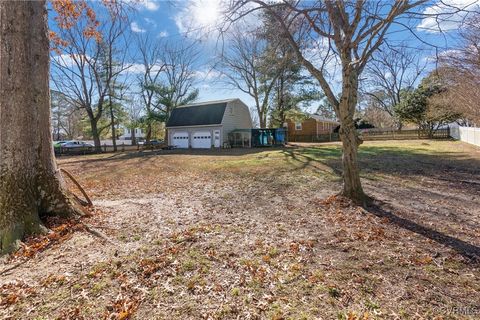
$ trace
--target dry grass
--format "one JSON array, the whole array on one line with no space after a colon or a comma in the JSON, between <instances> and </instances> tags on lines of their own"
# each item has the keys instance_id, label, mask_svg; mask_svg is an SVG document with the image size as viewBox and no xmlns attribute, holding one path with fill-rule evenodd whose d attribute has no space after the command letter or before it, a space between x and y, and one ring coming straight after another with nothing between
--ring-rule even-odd
<instances>
[{"instance_id":1,"label":"dry grass","mask_svg":"<svg viewBox=\"0 0 480 320\"><path fill-rule=\"evenodd\" d=\"M92 197L99 211L91 223L106 233L116 244L104 243L79 230L62 243L52 245L0 279L0 317L22 319L301 319L475 319L480 318L480 267L473 257L480 246L480 152L478 148L451 141L366 142L361 149L362 176L366 191L377 199L375 206L367 210L355 207L340 198L330 196L340 189L340 150L338 144L306 145L282 149L203 151L190 152L166 151L101 155L60 159L60 165L75 174Z\"/></svg>"}]
</instances>

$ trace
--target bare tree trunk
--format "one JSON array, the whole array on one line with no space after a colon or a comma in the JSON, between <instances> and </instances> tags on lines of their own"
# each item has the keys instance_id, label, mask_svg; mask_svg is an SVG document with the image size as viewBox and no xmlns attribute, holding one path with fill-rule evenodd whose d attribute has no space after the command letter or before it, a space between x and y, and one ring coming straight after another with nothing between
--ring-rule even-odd
<instances>
[{"instance_id":1,"label":"bare tree trunk","mask_svg":"<svg viewBox=\"0 0 480 320\"><path fill-rule=\"evenodd\" d=\"M344 120L340 128L339 132L343 148L342 160L343 168L343 186L342 195L351 199L357 203L361 204L365 204L366 196L363 190L360 179L360 170L358 164L358 153L359 139L357 135L353 120L351 121Z\"/></svg>"},{"instance_id":2,"label":"bare tree trunk","mask_svg":"<svg viewBox=\"0 0 480 320\"><path fill-rule=\"evenodd\" d=\"M264 111L259 111L259 120L260 128L266 128L266 115Z\"/></svg>"},{"instance_id":3,"label":"bare tree trunk","mask_svg":"<svg viewBox=\"0 0 480 320\"><path fill-rule=\"evenodd\" d=\"M152 126L150 122L147 126L147 130L145 139L145 143L148 144L150 141L152 134Z\"/></svg>"},{"instance_id":4,"label":"bare tree trunk","mask_svg":"<svg viewBox=\"0 0 480 320\"><path fill-rule=\"evenodd\" d=\"M45 1L1 1L0 6L0 97L0 253L10 252L16 248L23 237L45 231L40 219L44 215L49 214L70 216L81 212L68 196L63 181L54 161L50 113L49 68L49 41L47 35L47 22Z\"/></svg>"},{"instance_id":5,"label":"bare tree trunk","mask_svg":"<svg viewBox=\"0 0 480 320\"><path fill-rule=\"evenodd\" d=\"M111 125L112 137L113 149L115 153L117 151L116 134L115 123L115 119L113 109L112 101L113 100L109 99L109 107L110 111Z\"/></svg>"},{"instance_id":6,"label":"bare tree trunk","mask_svg":"<svg viewBox=\"0 0 480 320\"><path fill-rule=\"evenodd\" d=\"M131 130L131 145L133 146L137 145L136 141L135 128L134 126Z\"/></svg>"},{"instance_id":7,"label":"bare tree trunk","mask_svg":"<svg viewBox=\"0 0 480 320\"><path fill-rule=\"evenodd\" d=\"M342 95L339 104L338 111L341 122L339 133L342 142L343 150L342 158L343 170L343 186L342 195L352 200L358 204L365 205L368 198L365 194L362 187L360 177L360 171L358 163L358 147L362 142L357 133L353 117L358 99L357 95L358 91L358 74L356 71L344 66L343 77Z\"/></svg>"},{"instance_id":8,"label":"bare tree trunk","mask_svg":"<svg viewBox=\"0 0 480 320\"><path fill-rule=\"evenodd\" d=\"M90 117L90 121L92 133L92 137L94 142L95 150L97 152L102 152L101 145L100 134L99 136L97 122L94 118Z\"/></svg>"}]
</instances>

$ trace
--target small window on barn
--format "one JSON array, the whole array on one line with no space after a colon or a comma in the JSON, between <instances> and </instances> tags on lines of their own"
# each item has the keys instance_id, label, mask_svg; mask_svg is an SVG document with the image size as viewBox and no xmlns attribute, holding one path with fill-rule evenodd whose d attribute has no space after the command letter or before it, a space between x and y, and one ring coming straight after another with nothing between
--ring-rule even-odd
<instances>
[{"instance_id":1,"label":"small window on barn","mask_svg":"<svg viewBox=\"0 0 480 320\"><path fill-rule=\"evenodd\" d=\"M295 130L302 130L302 123L300 122L296 122L295 125Z\"/></svg>"}]
</instances>

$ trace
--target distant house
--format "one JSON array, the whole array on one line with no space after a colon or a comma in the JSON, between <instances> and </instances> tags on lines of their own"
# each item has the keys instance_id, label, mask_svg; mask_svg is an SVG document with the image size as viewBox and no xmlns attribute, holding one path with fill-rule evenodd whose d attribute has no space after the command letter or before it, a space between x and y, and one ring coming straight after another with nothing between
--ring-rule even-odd
<instances>
[{"instance_id":1,"label":"distant house","mask_svg":"<svg viewBox=\"0 0 480 320\"><path fill-rule=\"evenodd\" d=\"M228 100L214 101L192 104L178 107L173 110L167 122L166 126L168 134L168 144L180 148L219 148L228 143L228 134L233 131L239 129L252 129L252 122L249 109L240 99L230 99Z\"/></svg>"},{"instance_id":2,"label":"distant house","mask_svg":"<svg viewBox=\"0 0 480 320\"><path fill-rule=\"evenodd\" d=\"M118 139L121 140L132 140L132 133L136 140L143 140L145 136L145 134L141 128L136 128L132 130L132 129L122 126L120 126L119 129L120 132L124 132L122 134L118 136Z\"/></svg>"},{"instance_id":3,"label":"distant house","mask_svg":"<svg viewBox=\"0 0 480 320\"><path fill-rule=\"evenodd\" d=\"M285 125L288 129L288 135L291 140L295 140L296 136L305 138L316 137L328 134L333 133L334 129L339 125L339 122L334 120L328 119L318 115L314 114L306 114L307 118L301 121L296 121L292 119L288 119Z\"/></svg>"}]
</instances>

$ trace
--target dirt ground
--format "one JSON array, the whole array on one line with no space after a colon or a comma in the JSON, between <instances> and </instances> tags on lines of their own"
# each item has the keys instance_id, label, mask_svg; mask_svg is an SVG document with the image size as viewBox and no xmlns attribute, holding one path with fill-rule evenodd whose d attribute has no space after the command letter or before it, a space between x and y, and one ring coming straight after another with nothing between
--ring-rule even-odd
<instances>
[{"instance_id":1,"label":"dirt ground","mask_svg":"<svg viewBox=\"0 0 480 320\"><path fill-rule=\"evenodd\" d=\"M298 145L280 149L236 149L217 151L150 151L60 158L59 165L76 176L93 200L95 207L93 216L83 221L106 235L108 241L80 228L74 233L55 229L59 236L47 238L45 250L29 250L28 245L16 256L0 263L0 318L9 319L406 319L480 319L480 148L456 141L406 141L367 142L361 146L360 159L364 189L376 200L368 210L353 206L341 198L332 196L341 189L341 151L338 144Z\"/></svg>"}]
</instances>

